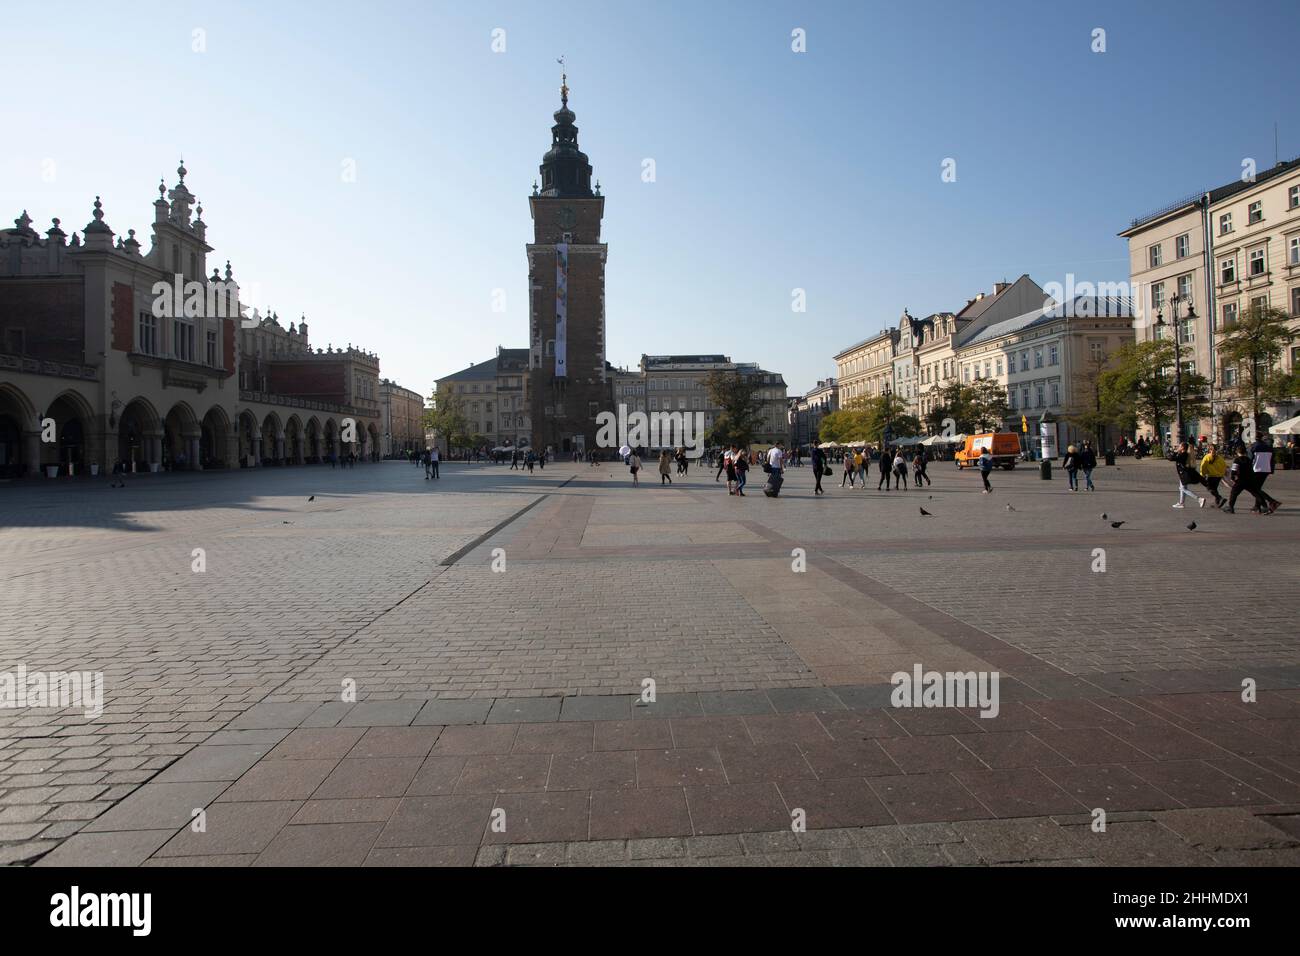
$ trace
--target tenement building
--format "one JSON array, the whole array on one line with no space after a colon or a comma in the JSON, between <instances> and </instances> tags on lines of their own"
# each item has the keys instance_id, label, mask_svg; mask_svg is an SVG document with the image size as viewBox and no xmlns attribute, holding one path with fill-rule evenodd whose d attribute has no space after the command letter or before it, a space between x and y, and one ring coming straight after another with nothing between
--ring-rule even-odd
<instances>
[{"instance_id":1,"label":"tenement building","mask_svg":"<svg viewBox=\"0 0 1300 956\"><path fill-rule=\"evenodd\" d=\"M0 475L104 473L120 460L129 470L191 469L300 462L351 451L363 456L376 450L380 419L374 387L379 359L359 350L310 350L305 323L281 329L275 317L249 319L230 266L208 272L209 246L202 208L186 184L183 164L175 187L158 186L150 248L145 252L133 228L123 237L113 232L99 197L82 235L66 233L56 218L42 237L24 212L0 239Z\"/></svg>"},{"instance_id":2,"label":"tenement building","mask_svg":"<svg viewBox=\"0 0 1300 956\"><path fill-rule=\"evenodd\" d=\"M424 400L420 393L403 387L385 377L379 381L379 398L382 415L382 454L386 457L404 457L410 453L422 451L425 447L423 418Z\"/></svg>"},{"instance_id":3,"label":"tenement building","mask_svg":"<svg viewBox=\"0 0 1300 956\"><path fill-rule=\"evenodd\" d=\"M1205 436L1222 442L1240 435L1243 419L1252 413L1247 398L1239 389L1239 370L1223 364L1219 350L1222 337L1250 307L1259 306L1287 311L1293 331L1300 332L1300 161L1300 157L1220 187L1199 192L1137 219L1120 235L1128 240L1137 340L1175 339L1190 350L1184 368L1204 374L1211 382L1211 419L1186 421L1188 437ZM1263 425L1293 415L1298 397L1268 406ZM1300 370L1300 336L1284 353L1279 371Z\"/></svg>"},{"instance_id":4,"label":"tenement building","mask_svg":"<svg viewBox=\"0 0 1300 956\"><path fill-rule=\"evenodd\" d=\"M839 409L839 387L835 377L824 380L819 380L814 388L810 389L806 395L790 397L788 403L789 408L788 417L791 447L802 447L817 442L821 421L829 414Z\"/></svg>"},{"instance_id":5,"label":"tenement building","mask_svg":"<svg viewBox=\"0 0 1300 956\"><path fill-rule=\"evenodd\" d=\"M498 347L495 357L438 379L435 384L438 393L452 395L459 400L468 423L470 446L486 444L492 447L529 447L531 432L527 393L529 377L529 350ZM448 451L448 436L438 436L439 448Z\"/></svg>"}]
</instances>

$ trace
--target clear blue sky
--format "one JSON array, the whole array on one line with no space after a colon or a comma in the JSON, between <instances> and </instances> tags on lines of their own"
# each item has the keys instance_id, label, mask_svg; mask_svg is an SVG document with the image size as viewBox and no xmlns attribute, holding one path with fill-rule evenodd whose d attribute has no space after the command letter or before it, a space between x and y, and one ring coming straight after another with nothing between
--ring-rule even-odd
<instances>
[{"instance_id":1,"label":"clear blue sky","mask_svg":"<svg viewBox=\"0 0 1300 956\"><path fill-rule=\"evenodd\" d=\"M147 235L160 174L171 184L182 152L220 263L230 257L237 278L285 318L306 313L315 345L354 343L381 353L383 373L427 394L434 378L527 341L526 259L529 196L558 102L558 55L565 54L581 143L606 194L608 358L632 366L643 352L722 352L784 372L793 395L834 372L832 354L911 313L955 309L995 281L1028 272L1038 281L1127 279L1126 245L1115 236L1135 215L1238 176L1244 156L1271 165L1277 121L1283 159L1300 152L1294 44L1300 13L1295 0L1260 0L1245 12L1202 0L1104 3L778 3L774 2L246 3L15 3L5 14L7 144L0 161L4 220L27 208L42 232L57 215L66 231L84 227L98 193L112 228ZM808 312L791 313L791 289L806 289ZM807 53L791 52L791 29L807 30ZM642 159L656 160L657 182L641 182ZM1090 52L1095 27L1106 29L1106 53ZM956 159L957 182L941 182L941 162ZM491 52L492 29L506 30L506 52ZM357 182L341 182L341 163L356 160ZM207 52L192 52L194 29L206 29ZM506 290L506 313L491 311L495 288Z\"/></svg>"}]
</instances>

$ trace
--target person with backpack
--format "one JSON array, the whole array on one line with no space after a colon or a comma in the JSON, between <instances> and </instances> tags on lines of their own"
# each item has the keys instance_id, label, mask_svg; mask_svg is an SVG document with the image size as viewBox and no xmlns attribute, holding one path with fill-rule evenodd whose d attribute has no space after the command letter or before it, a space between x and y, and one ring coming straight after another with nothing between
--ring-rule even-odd
<instances>
[{"instance_id":1,"label":"person with backpack","mask_svg":"<svg viewBox=\"0 0 1300 956\"><path fill-rule=\"evenodd\" d=\"M1196 498L1199 507L1203 508L1206 500L1201 496L1190 490L1189 485L1201 485L1200 475L1194 469L1190 460L1189 444L1185 441L1181 441L1173 458L1179 481L1179 500L1171 506L1176 509L1181 509L1185 507L1183 502L1186 497Z\"/></svg>"},{"instance_id":2,"label":"person with backpack","mask_svg":"<svg viewBox=\"0 0 1300 956\"><path fill-rule=\"evenodd\" d=\"M1080 467L1083 472L1086 490L1091 491L1096 490L1091 477L1092 473L1096 466L1097 462L1096 454L1089 441L1085 440L1079 454Z\"/></svg>"}]
</instances>

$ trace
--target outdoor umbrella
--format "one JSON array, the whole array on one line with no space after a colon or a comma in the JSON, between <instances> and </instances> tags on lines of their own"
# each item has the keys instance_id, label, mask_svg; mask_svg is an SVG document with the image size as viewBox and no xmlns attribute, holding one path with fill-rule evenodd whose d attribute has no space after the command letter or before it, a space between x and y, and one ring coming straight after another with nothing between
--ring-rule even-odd
<instances>
[{"instance_id":1,"label":"outdoor umbrella","mask_svg":"<svg viewBox=\"0 0 1300 956\"><path fill-rule=\"evenodd\" d=\"M1276 435L1293 435L1300 434L1300 416L1296 416L1269 427L1269 433Z\"/></svg>"}]
</instances>

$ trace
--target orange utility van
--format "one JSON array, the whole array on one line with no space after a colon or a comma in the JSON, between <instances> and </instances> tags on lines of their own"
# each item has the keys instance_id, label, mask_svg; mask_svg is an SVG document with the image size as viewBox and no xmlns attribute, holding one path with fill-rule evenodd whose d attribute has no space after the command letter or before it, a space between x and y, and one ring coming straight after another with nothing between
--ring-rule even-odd
<instances>
[{"instance_id":1,"label":"orange utility van","mask_svg":"<svg viewBox=\"0 0 1300 956\"><path fill-rule=\"evenodd\" d=\"M988 448L993 458L994 464L1008 470L1013 469L1021 454L1020 438L1015 432L997 432L970 435L966 437L964 446L956 451L955 457L957 468L975 467L984 448Z\"/></svg>"}]
</instances>

